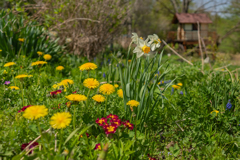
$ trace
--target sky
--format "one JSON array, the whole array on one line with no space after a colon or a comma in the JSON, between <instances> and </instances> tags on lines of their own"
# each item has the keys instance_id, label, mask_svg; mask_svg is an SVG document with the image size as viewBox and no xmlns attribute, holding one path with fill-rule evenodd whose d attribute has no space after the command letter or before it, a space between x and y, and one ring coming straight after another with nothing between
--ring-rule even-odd
<instances>
[{"instance_id":1,"label":"sky","mask_svg":"<svg viewBox=\"0 0 240 160\"><path fill-rule=\"evenodd\" d=\"M204 4L205 4L205 3L210 1L210 3L206 4L205 7L206 8L208 8L207 11L211 11L213 15L214 14L215 14L217 11L219 15L224 16L224 13L220 12L222 11L230 4L230 0L195 0L194 2L196 3L198 7ZM216 5L216 7L212 7L214 6ZM225 3L227 4L222 4ZM223 5L220 5L221 4Z\"/></svg>"}]
</instances>

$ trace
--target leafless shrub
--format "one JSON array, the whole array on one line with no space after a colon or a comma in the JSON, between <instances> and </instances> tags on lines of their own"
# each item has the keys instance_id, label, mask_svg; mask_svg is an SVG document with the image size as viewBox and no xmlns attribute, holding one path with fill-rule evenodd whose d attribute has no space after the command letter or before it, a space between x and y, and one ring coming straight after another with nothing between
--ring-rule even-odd
<instances>
[{"instance_id":1,"label":"leafless shrub","mask_svg":"<svg viewBox=\"0 0 240 160\"><path fill-rule=\"evenodd\" d=\"M130 9L131 5L129 1L123 0L57 0L41 0L36 2L37 3L28 7L29 8L33 8L34 10L33 18L36 18L49 28L48 30L57 32L60 38L59 42L62 44L65 44L67 39L68 44L67 46L74 54L87 56L87 58L93 57L98 53L104 49L104 47L112 41L114 36L120 35L123 28L123 25L127 17L130 13Z\"/></svg>"}]
</instances>

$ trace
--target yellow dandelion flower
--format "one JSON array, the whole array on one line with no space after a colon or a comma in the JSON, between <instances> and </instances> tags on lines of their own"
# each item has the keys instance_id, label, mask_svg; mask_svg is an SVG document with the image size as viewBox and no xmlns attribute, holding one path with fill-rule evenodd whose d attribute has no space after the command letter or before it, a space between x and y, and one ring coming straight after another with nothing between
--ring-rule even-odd
<instances>
[{"instance_id":1,"label":"yellow dandelion flower","mask_svg":"<svg viewBox=\"0 0 240 160\"><path fill-rule=\"evenodd\" d=\"M177 85L173 85L171 86L175 89L180 89L181 87Z\"/></svg>"},{"instance_id":2,"label":"yellow dandelion flower","mask_svg":"<svg viewBox=\"0 0 240 160\"><path fill-rule=\"evenodd\" d=\"M5 64L4 67L9 67L17 64L14 62L9 62Z\"/></svg>"},{"instance_id":3,"label":"yellow dandelion flower","mask_svg":"<svg viewBox=\"0 0 240 160\"><path fill-rule=\"evenodd\" d=\"M91 70L95 70L97 67L97 65L93 63L87 62L89 63L86 63L80 66L79 69L82 71L87 70L87 71Z\"/></svg>"},{"instance_id":4,"label":"yellow dandelion flower","mask_svg":"<svg viewBox=\"0 0 240 160\"><path fill-rule=\"evenodd\" d=\"M181 83L176 84L179 86L180 86L184 85Z\"/></svg>"},{"instance_id":5,"label":"yellow dandelion flower","mask_svg":"<svg viewBox=\"0 0 240 160\"><path fill-rule=\"evenodd\" d=\"M117 92L118 96L121 98L123 98L123 90L121 89L120 88Z\"/></svg>"},{"instance_id":6,"label":"yellow dandelion flower","mask_svg":"<svg viewBox=\"0 0 240 160\"><path fill-rule=\"evenodd\" d=\"M31 75L30 75L23 74L19 75L14 78L19 79L27 78L28 77L29 78L33 76Z\"/></svg>"},{"instance_id":7,"label":"yellow dandelion flower","mask_svg":"<svg viewBox=\"0 0 240 160\"><path fill-rule=\"evenodd\" d=\"M59 86L63 85L64 86L68 86L70 84L74 84L73 80L69 79L65 79L63 80L58 84Z\"/></svg>"},{"instance_id":8,"label":"yellow dandelion flower","mask_svg":"<svg viewBox=\"0 0 240 160\"><path fill-rule=\"evenodd\" d=\"M18 41L23 42L26 40L23 38L18 38Z\"/></svg>"},{"instance_id":9,"label":"yellow dandelion flower","mask_svg":"<svg viewBox=\"0 0 240 160\"><path fill-rule=\"evenodd\" d=\"M59 66L55 68L57 69L56 70L60 71L64 69L64 67L63 66Z\"/></svg>"},{"instance_id":10,"label":"yellow dandelion flower","mask_svg":"<svg viewBox=\"0 0 240 160\"><path fill-rule=\"evenodd\" d=\"M83 85L88 88L90 89L94 89L98 87L100 84L96 79L92 78L88 78L84 80Z\"/></svg>"},{"instance_id":11,"label":"yellow dandelion flower","mask_svg":"<svg viewBox=\"0 0 240 160\"><path fill-rule=\"evenodd\" d=\"M12 90L19 90L19 87L15 86L10 86L9 88Z\"/></svg>"},{"instance_id":12,"label":"yellow dandelion flower","mask_svg":"<svg viewBox=\"0 0 240 160\"><path fill-rule=\"evenodd\" d=\"M99 90L100 92L101 93L105 95L109 95L113 93L114 91L115 93L115 87L112 85L107 83L102 85L101 85Z\"/></svg>"},{"instance_id":13,"label":"yellow dandelion flower","mask_svg":"<svg viewBox=\"0 0 240 160\"><path fill-rule=\"evenodd\" d=\"M33 105L35 106L31 106L24 111L23 117L24 117L31 120L37 119L45 116L48 114L48 109L43 105Z\"/></svg>"},{"instance_id":14,"label":"yellow dandelion flower","mask_svg":"<svg viewBox=\"0 0 240 160\"><path fill-rule=\"evenodd\" d=\"M75 102L86 101L87 99L87 97L83 95L79 94L71 94L65 97L67 98L67 99L71 101L77 101Z\"/></svg>"},{"instance_id":15,"label":"yellow dandelion flower","mask_svg":"<svg viewBox=\"0 0 240 160\"><path fill-rule=\"evenodd\" d=\"M58 88L58 86L59 85L55 84L52 86L54 89Z\"/></svg>"},{"instance_id":16,"label":"yellow dandelion flower","mask_svg":"<svg viewBox=\"0 0 240 160\"><path fill-rule=\"evenodd\" d=\"M105 101L105 97L101 95L96 95L92 97L92 99L99 103L104 102Z\"/></svg>"},{"instance_id":17,"label":"yellow dandelion flower","mask_svg":"<svg viewBox=\"0 0 240 160\"><path fill-rule=\"evenodd\" d=\"M163 84L164 84L164 81L162 81L158 83L158 85Z\"/></svg>"},{"instance_id":18,"label":"yellow dandelion flower","mask_svg":"<svg viewBox=\"0 0 240 160\"><path fill-rule=\"evenodd\" d=\"M214 110L210 113L212 114L214 111L216 114L216 115L220 112L218 110Z\"/></svg>"},{"instance_id":19,"label":"yellow dandelion flower","mask_svg":"<svg viewBox=\"0 0 240 160\"><path fill-rule=\"evenodd\" d=\"M52 128L56 129L60 129L65 128L70 125L71 119L72 121L71 117L71 114L68 112L62 112L60 113L55 113L51 118L50 124L52 127Z\"/></svg>"},{"instance_id":20,"label":"yellow dandelion flower","mask_svg":"<svg viewBox=\"0 0 240 160\"><path fill-rule=\"evenodd\" d=\"M42 57L46 60L49 60L53 57L49 54L46 54Z\"/></svg>"},{"instance_id":21,"label":"yellow dandelion flower","mask_svg":"<svg viewBox=\"0 0 240 160\"><path fill-rule=\"evenodd\" d=\"M0 51L1 52L2 52L1 48Z\"/></svg>"},{"instance_id":22,"label":"yellow dandelion flower","mask_svg":"<svg viewBox=\"0 0 240 160\"><path fill-rule=\"evenodd\" d=\"M64 155L68 155L69 154L69 150L67 149L65 149L62 154Z\"/></svg>"},{"instance_id":23,"label":"yellow dandelion flower","mask_svg":"<svg viewBox=\"0 0 240 160\"><path fill-rule=\"evenodd\" d=\"M117 88L120 86L118 84L114 84L114 87Z\"/></svg>"},{"instance_id":24,"label":"yellow dandelion flower","mask_svg":"<svg viewBox=\"0 0 240 160\"><path fill-rule=\"evenodd\" d=\"M131 60L128 60L128 62L131 62Z\"/></svg>"},{"instance_id":25,"label":"yellow dandelion flower","mask_svg":"<svg viewBox=\"0 0 240 160\"><path fill-rule=\"evenodd\" d=\"M66 105L68 108L71 107L71 102L67 102Z\"/></svg>"},{"instance_id":26,"label":"yellow dandelion flower","mask_svg":"<svg viewBox=\"0 0 240 160\"><path fill-rule=\"evenodd\" d=\"M3 74L7 74L8 73L5 69L3 73Z\"/></svg>"},{"instance_id":27,"label":"yellow dandelion flower","mask_svg":"<svg viewBox=\"0 0 240 160\"><path fill-rule=\"evenodd\" d=\"M135 107L139 106L140 103L138 101L134 100L131 100L127 102L127 106L128 105L131 107Z\"/></svg>"},{"instance_id":28,"label":"yellow dandelion flower","mask_svg":"<svg viewBox=\"0 0 240 160\"><path fill-rule=\"evenodd\" d=\"M40 66L44 64L47 64L47 62L43 61L35 61L37 62L32 62L31 66L35 66L36 65Z\"/></svg>"},{"instance_id":29,"label":"yellow dandelion flower","mask_svg":"<svg viewBox=\"0 0 240 160\"><path fill-rule=\"evenodd\" d=\"M36 53L40 56L44 55L43 54L43 52L39 51Z\"/></svg>"}]
</instances>

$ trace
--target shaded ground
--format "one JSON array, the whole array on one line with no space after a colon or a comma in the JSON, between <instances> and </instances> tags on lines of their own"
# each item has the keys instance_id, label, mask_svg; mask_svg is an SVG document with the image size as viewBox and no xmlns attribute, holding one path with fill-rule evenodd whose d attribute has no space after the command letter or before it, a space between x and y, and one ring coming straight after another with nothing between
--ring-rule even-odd
<instances>
[{"instance_id":1,"label":"shaded ground","mask_svg":"<svg viewBox=\"0 0 240 160\"><path fill-rule=\"evenodd\" d=\"M240 66L240 54L235 54L237 55L232 55L231 58L231 63L232 65L236 65Z\"/></svg>"}]
</instances>

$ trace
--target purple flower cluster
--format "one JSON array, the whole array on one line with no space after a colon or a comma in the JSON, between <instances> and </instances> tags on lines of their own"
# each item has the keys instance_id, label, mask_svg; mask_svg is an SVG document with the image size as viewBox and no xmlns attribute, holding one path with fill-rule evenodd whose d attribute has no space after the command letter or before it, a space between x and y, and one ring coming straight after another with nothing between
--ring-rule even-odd
<instances>
[{"instance_id":1,"label":"purple flower cluster","mask_svg":"<svg viewBox=\"0 0 240 160\"><path fill-rule=\"evenodd\" d=\"M229 100L226 106L226 110L230 110L232 108L232 104L230 102L230 100Z\"/></svg>"}]
</instances>

